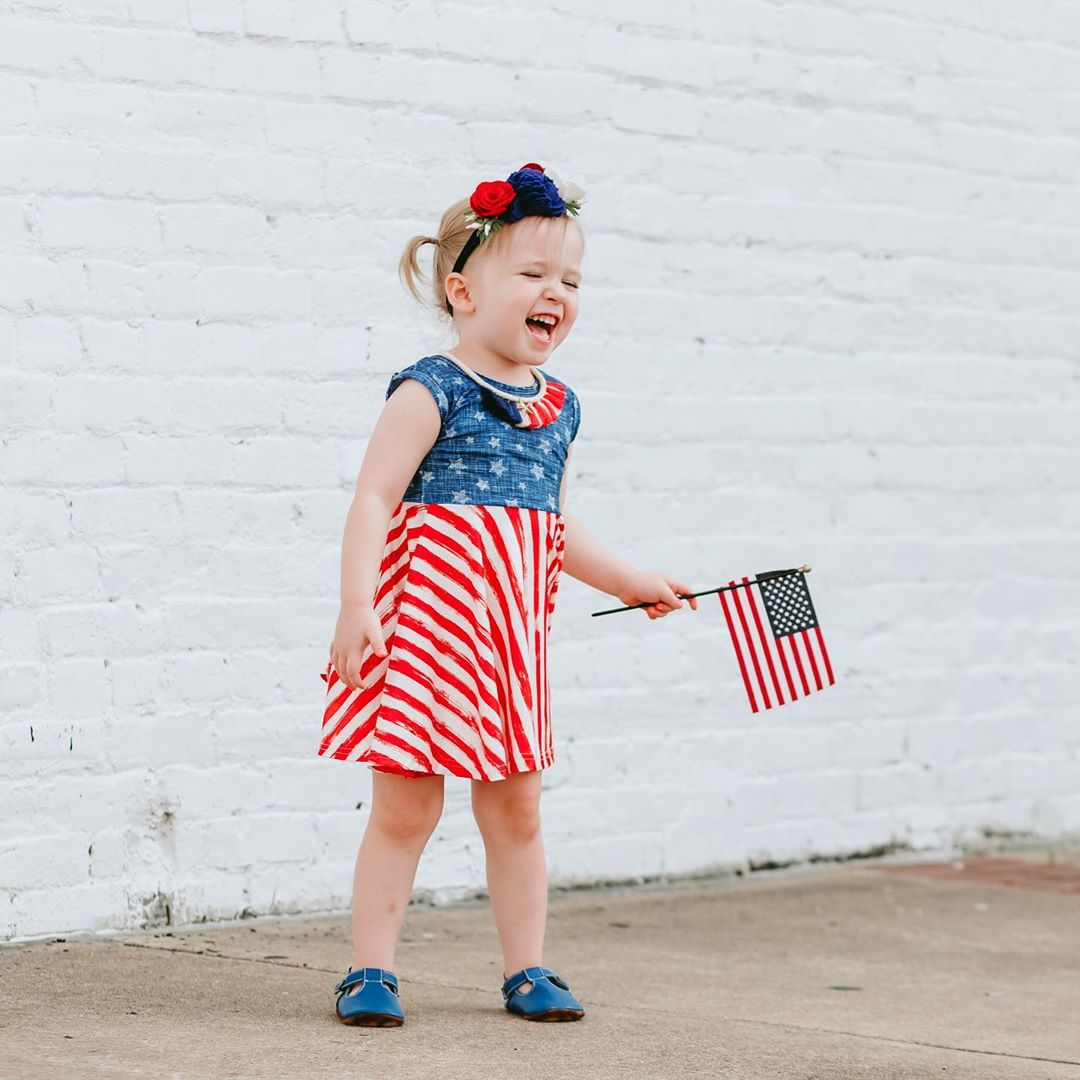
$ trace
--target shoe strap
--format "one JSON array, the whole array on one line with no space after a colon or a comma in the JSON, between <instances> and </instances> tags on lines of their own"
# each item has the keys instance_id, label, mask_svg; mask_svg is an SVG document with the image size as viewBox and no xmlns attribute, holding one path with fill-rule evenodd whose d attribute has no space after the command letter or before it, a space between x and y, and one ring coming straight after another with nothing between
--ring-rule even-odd
<instances>
[{"instance_id":1,"label":"shoe strap","mask_svg":"<svg viewBox=\"0 0 1080 1080\"><path fill-rule=\"evenodd\" d=\"M398 980L395 974L388 969L373 967L365 967L357 970L350 969L343 979L334 987L334 993L340 994L357 983L365 982L388 983L396 992L398 988Z\"/></svg>"},{"instance_id":2,"label":"shoe strap","mask_svg":"<svg viewBox=\"0 0 1080 1080\"><path fill-rule=\"evenodd\" d=\"M508 977L502 987L502 994L505 1000L522 985L527 981L536 982L544 978L555 974L551 969L541 966L533 966L524 968Z\"/></svg>"}]
</instances>

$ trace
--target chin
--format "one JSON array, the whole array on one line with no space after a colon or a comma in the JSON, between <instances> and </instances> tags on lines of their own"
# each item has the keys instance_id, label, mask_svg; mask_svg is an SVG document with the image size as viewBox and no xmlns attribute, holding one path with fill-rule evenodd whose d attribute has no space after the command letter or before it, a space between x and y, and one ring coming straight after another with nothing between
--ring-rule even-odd
<instances>
[{"instance_id":1,"label":"chin","mask_svg":"<svg viewBox=\"0 0 1080 1080\"><path fill-rule=\"evenodd\" d=\"M542 365L557 349L561 343L561 339L548 343L547 347L528 350L525 355L523 362L535 365Z\"/></svg>"}]
</instances>

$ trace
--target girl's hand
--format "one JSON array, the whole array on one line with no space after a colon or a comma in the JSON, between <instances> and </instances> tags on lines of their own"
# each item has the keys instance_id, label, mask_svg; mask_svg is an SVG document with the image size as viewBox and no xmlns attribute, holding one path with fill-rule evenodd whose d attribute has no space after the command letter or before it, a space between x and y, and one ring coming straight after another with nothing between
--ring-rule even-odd
<instances>
[{"instance_id":1,"label":"girl's hand","mask_svg":"<svg viewBox=\"0 0 1080 1080\"><path fill-rule=\"evenodd\" d=\"M675 595L678 593L689 594L692 590L685 583L659 572L635 571L625 580L622 587L616 595L624 605L631 606L649 602L649 606L643 609L651 620L659 618L683 606L685 602ZM697 597L691 597L688 601L693 610L697 610Z\"/></svg>"},{"instance_id":2,"label":"girl's hand","mask_svg":"<svg viewBox=\"0 0 1080 1080\"><path fill-rule=\"evenodd\" d=\"M343 682L352 689L362 689L365 685L360 676L361 669L371 655L370 651L364 656L369 645L377 656L386 657L387 651L383 638L381 624L371 604L342 607L337 621L334 638L330 646L330 656L334 668Z\"/></svg>"}]
</instances>

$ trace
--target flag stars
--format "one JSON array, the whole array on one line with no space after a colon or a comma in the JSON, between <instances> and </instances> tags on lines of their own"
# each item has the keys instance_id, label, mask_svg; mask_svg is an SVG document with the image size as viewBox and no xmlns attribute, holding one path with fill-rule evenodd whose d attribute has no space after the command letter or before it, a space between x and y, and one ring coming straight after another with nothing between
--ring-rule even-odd
<instances>
[{"instance_id":1,"label":"flag stars","mask_svg":"<svg viewBox=\"0 0 1080 1080\"><path fill-rule=\"evenodd\" d=\"M488 441L488 445L493 449L499 449L501 441L500 437L496 436L491 436Z\"/></svg>"},{"instance_id":2,"label":"flag stars","mask_svg":"<svg viewBox=\"0 0 1080 1080\"><path fill-rule=\"evenodd\" d=\"M544 468L535 463L529 468L537 480L544 478L545 476Z\"/></svg>"},{"instance_id":3,"label":"flag stars","mask_svg":"<svg viewBox=\"0 0 1080 1080\"><path fill-rule=\"evenodd\" d=\"M423 482L429 482L433 480L435 475L434 471L428 470L422 470L421 477Z\"/></svg>"},{"instance_id":4,"label":"flag stars","mask_svg":"<svg viewBox=\"0 0 1080 1080\"><path fill-rule=\"evenodd\" d=\"M466 471L467 468L462 458L457 458L446 467L451 471L459 473Z\"/></svg>"},{"instance_id":5,"label":"flag stars","mask_svg":"<svg viewBox=\"0 0 1080 1080\"><path fill-rule=\"evenodd\" d=\"M502 460L496 459L490 463L490 471L500 477L506 470L506 466Z\"/></svg>"},{"instance_id":6,"label":"flag stars","mask_svg":"<svg viewBox=\"0 0 1080 1080\"><path fill-rule=\"evenodd\" d=\"M468 503L468 493L464 490L457 490L452 492L453 497L455 502L462 503Z\"/></svg>"},{"instance_id":7,"label":"flag stars","mask_svg":"<svg viewBox=\"0 0 1080 1080\"><path fill-rule=\"evenodd\" d=\"M488 481L482 478L478 478L475 483L478 489L482 491L486 491L489 490L489 485Z\"/></svg>"},{"instance_id":8,"label":"flag stars","mask_svg":"<svg viewBox=\"0 0 1080 1080\"><path fill-rule=\"evenodd\" d=\"M546 455L551 453L551 443L545 438L541 438L538 442L543 453Z\"/></svg>"}]
</instances>

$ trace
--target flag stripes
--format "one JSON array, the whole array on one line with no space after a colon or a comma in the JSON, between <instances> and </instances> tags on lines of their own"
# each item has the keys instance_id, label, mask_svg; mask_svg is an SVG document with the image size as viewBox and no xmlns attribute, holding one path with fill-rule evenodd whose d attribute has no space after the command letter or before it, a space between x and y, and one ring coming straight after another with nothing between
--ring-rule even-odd
<instances>
[{"instance_id":1,"label":"flag stripes","mask_svg":"<svg viewBox=\"0 0 1080 1080\"><path fill-rule=\"evenodd\" d=\"M718 593L746 693L753 713L789 703L836 682L821 630L813 614L803 575L796 575L799 589L804 591L811 615L807 617L785 615L789 622L781 627L775 626L761 595L762 584L768 589L776 579L762 583L760 574L755 582L745 575L741 583L747 587L733 588ZM733 578L727 586L737 586Z\"/></svg>"}]
</instances>

